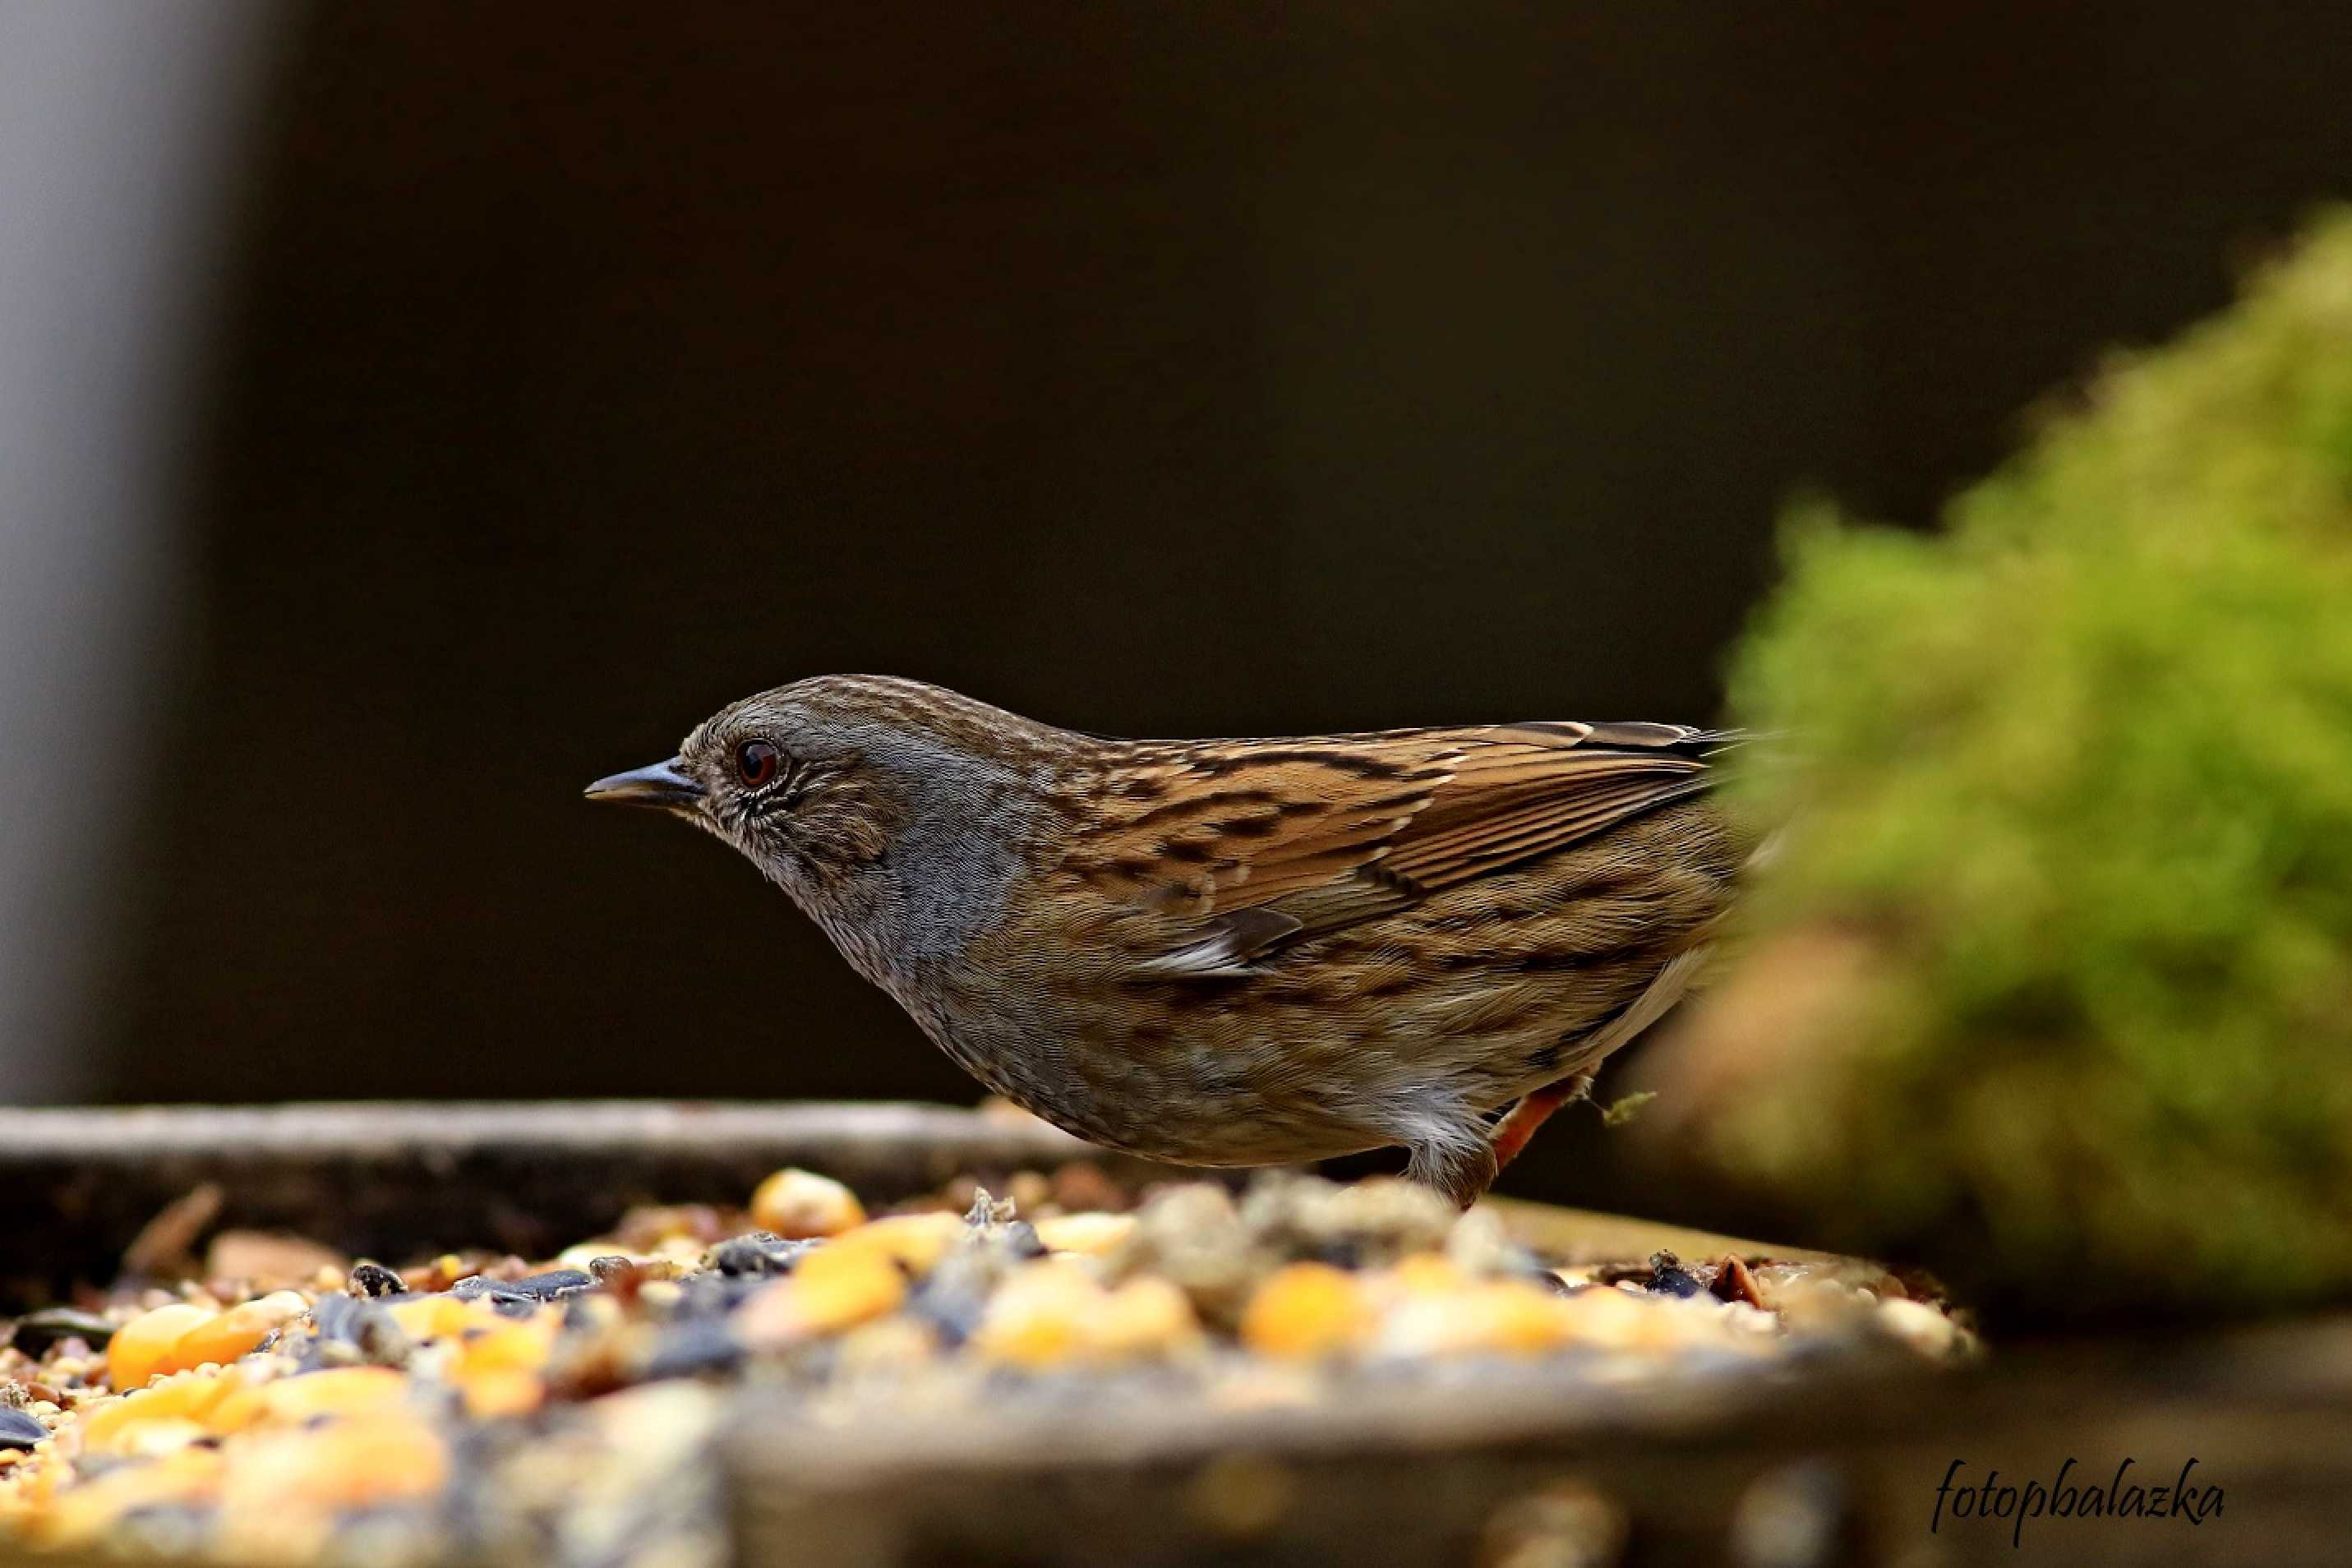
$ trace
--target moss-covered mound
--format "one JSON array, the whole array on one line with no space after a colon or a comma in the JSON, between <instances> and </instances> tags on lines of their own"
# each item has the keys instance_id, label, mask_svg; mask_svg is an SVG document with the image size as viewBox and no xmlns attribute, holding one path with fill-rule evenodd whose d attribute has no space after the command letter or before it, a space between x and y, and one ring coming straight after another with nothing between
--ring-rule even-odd
<instances>
[{"instance_id":1,"label":"moss-covered mound","mask_svg":"<svg viewBox=\"0 0 2352 1568\"><path fill-rule=\"evenodd\" d=\"M1707 1158L1831 1241L1915 1256L2003 1303L2042 1313L2131 1307L2233 1310L2352 1296L2352 213L2323 220L2231 310L2164 350L2118 361L2004 469L1958 500L1931 537L1856 526L1819 509L1792 522L1790 576L1736 661L1733 700L1742 721L1786 737L1755 755L1747 796L1789 832L1752 904L1748 958L1668 1068L1705 1112L1675 1119Z\"/></svg>"}]
</instances>

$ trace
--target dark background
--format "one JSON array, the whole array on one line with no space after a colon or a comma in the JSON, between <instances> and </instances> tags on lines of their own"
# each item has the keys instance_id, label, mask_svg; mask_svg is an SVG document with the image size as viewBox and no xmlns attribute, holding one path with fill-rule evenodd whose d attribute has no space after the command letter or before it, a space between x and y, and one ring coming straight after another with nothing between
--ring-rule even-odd
<instances>
[{"instance_id":1,"label":"dark background","mask_svg":"<svg viewBox=\"0 0 2352 1568\"><path fill-rule=\"evenodd\" d=\"M2022 407L2116 343L2158 339L2224 300L2236 268L2352 178L2340 6L1613 7L1309 0L1283 6L928 7L318 5L284 13L244 155L186 494L192 566L165 724L133 757L136 824L105 876L115 953L82 1041L108 1099L571 1095L940 1097L976 1092L743 861L674 823L583 805L590 777L660 757L707 710L751 689L835 668L919 675L1070 726L1125 734L1250 733L1538 717L1711 718L1722 651L1770 578L1775 510L1808 487L1913 521L2011 444ZM1587 1119L1539 1142L1507 1188L1627 1204Z\"/></svg>"}]
</instances>

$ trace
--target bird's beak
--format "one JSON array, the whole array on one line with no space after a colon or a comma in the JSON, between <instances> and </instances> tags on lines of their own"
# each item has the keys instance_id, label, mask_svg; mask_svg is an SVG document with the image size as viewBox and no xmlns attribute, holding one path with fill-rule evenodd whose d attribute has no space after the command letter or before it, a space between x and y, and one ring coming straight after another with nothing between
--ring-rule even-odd
<instances>
[{"instance_id":1,"label":"bird's beak","mask_svg":"<svg viewBox=\"0 0 2352 1568\"><path fill-rule=\"evenodd\" d=\"M681 770L679 758L675 757L661 763L605 777L589 784L583 794L591 800L674 809L689 809L703 796L703 787Z\"/></svg>"}]
</instances>

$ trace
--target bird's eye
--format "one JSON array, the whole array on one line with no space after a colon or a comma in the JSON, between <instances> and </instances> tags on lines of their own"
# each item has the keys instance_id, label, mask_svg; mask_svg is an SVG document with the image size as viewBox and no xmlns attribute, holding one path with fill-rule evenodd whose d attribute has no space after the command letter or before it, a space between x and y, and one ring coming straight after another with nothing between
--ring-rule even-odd
<instances>
[{"instance_id":1,"label":"bird's eye","mask_svg":"<svg viewBox=\"0 0 2352 1568\"><path fill-rule=\"evenodd\" d=\"M740 776L746 785L755 787L766 784L775 777L779 763L779 753L776 748L765 741L752 740L740 745L736 753Z\"/></svg>"}]
</instances>

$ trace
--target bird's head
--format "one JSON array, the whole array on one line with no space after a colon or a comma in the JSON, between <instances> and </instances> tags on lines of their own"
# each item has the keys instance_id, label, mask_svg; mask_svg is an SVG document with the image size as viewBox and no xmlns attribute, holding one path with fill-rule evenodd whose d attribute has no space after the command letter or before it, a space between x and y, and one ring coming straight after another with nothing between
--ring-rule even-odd
<instances>
[{"instance_id":1,"label":"bird's head","mask_svg":"<svg viewBox=\"0 0 2352 1568\"><path fill-rule=\"evenodd\" d=\"M941 689L896 678L828 675L797 682L736 701L695 727L668 761L598 780L585 790L589 799L657 807L684 817L730 843L822 924L862 970L901 955L857 951L892 942L934 947L977 912L944 905L997 887L1010 876L1006 860L1053 765L1078 738Z\"/></svg>"}]
</instances>

